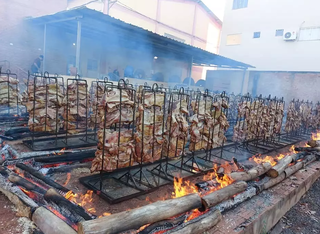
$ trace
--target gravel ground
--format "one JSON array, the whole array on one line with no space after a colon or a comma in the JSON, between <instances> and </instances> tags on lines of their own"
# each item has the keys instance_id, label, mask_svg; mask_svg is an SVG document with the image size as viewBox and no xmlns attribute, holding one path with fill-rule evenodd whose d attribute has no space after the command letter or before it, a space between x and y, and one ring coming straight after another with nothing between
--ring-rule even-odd
<instances>
[{"instance_id":1,"label":"gravel ground","mask_svg":"<svg viewBox=\"0 0 320 234\"><path fill-rule=\"evenodd\" d=\"M286 214L280 221L280 225L282 225L282 230L281 234L310 234L314 233L319 234L320 232L320 179L318 179L311 188L296 205L292 208Z\"/></svg>"}]
</instances>

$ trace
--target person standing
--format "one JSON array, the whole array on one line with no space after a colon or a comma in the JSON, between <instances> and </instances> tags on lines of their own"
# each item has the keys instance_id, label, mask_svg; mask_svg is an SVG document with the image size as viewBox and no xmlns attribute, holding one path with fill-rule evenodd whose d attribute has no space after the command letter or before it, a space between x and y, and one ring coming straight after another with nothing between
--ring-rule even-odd
<instances>
[{"instance_id":1,"label":"person standing","mask_svg":"<svg viewBox=\"0 0 320 234\"><path fill-rule=\"evenodd\" d=\"M42 55L41 55L37 58L36 58L31 66L31 72L32 74L36 73L40 73L40 70L41 64L43 60L44 56Z\"/></svg>"}]
</instances>

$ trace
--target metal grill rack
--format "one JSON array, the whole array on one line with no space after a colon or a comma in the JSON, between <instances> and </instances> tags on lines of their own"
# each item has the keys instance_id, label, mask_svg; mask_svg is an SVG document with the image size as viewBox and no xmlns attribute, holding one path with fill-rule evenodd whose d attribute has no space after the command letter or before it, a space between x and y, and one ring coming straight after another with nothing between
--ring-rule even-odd
<instances>
[{"instance_id":1,"label":"metal grill rack","mask_svg":"<svg viewBox=\"0 0 320 234\"><path fill-rule=\"evenodd\" d=\"M115 203L135 197L151 191L155 189L155 183L152 177L146 176L146 171L143 165L145 161L142 153L138 156L134 156L134 144L135 132L137 128L136 123L137 98L135 90L123 80L120 80L118 85L110 85L106 87L106 96L116 95L116 102L110 103L106 100L103 121L100 125L98 149L96 155L101 153L101 157L97 158L93 161L93 166L100 170L100 174L83 178L80 181L86 186L92 189L109 202ZM150 91L144 89L143 95ZM110 189L110 186L114 186L115 189ZM142 98L142 103L144 103L144 98ZM112 151L117 148L116 152ZM152 156L155 155L153 150ZM116 115L116 118L111 117Z\"/></svg>"},{"instance_id":2,"label":"metal grill rack","mask_svg":"<svg viewBox=\"0 0 320 234\"><path fill-rule=\"evenodd\" d=\"M186 148L188 141L188 124L190 101L190 95L185 92L183 86L178 90L172 90L168 96L168 108L167 112L168 114L166 124L166 146L163 152L165 161L157 163L155 167L150 170L153 174L162 178L166 180L173 181L174 177L178 177L180 178L194 175L200 172L194 169L198 166L193 165L192 160L189 154L187 156Z\"/></svg>"},{"instance_id":3,"label":"metal grill rack","mask_svg":"<svg viewBox=\"0 0 320 234\"><path fill-rule=\"evenodd\" d=\"M0 99L0 121L8 126L8 124L12 125L19 124L18 122L26 122L28 119L26 108L25 106L21 105L21 99L19 91L19 81L17 75L13 73L8 69L6 72L2 72L0 67L0 79L1 77L0 84L1 88Z\"/></svg>"},{"instance_id":4,"label":"metal grill rack","mask_svg":"<svg viewBox=\"0 0 320 234\"><path fill-rule=\"evenodd\" d=\"M49 150L55 150L63 148L71 149L72 148L95 146L97 141L89 139L87 129L87 119L88 113L87 109L88 97L87 92L84 98L84 103L86 103L85 111L86 111L85 115L79 118L80 105L79 88L78 86L82 81L85 85L87 90L87 85L85 80L81 80L79 76L74 79L68 79L67 83L68 87L72 81L76 87L76 92L77 92L75 100L69 100L69 91L65 92L64 87L64 81L62 77L50 77L48 73L45 73L44 76L34 76L34 80L32 94L33 111L35 114L36 100L36 90L40 88L45 88L45 116L49 115L47 106L51 95L51 103L52 101L52 92L56 99L54 100L55 124L54 132L52 129L47 129L47 117L45 120L45 128L40 130L33 127L30 128L31 132L31 140L26 140L22 142L34 151ZM76 126L76 128L72 130L79 130L79 123L85 121L85 123L82 129L85 132L81 134L70 134L69 121L73 120ZM76 108L74 115L77 116L72 119L67 112L63 114L63 106L66 106L67 111L71 102L75 102ZM51 94L49 96L49 89L53 87L55 85L55 90L51 90ZM34 114L32 117L32 121L36 120ZM45 138L42 136L50 136L50 135L54 137ZM60 134L65 134L64 136Z\"/></svg>"}]
</instances>

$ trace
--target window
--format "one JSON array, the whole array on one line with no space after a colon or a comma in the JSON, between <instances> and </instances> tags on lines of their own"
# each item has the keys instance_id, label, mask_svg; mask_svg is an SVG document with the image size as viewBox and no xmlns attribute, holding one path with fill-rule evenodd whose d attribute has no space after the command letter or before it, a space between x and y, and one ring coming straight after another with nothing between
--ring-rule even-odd
<instances>
[{"instance_id":1,"label":"window","mask_svg":"<svg viewBox=\"0 0 320 234\"><path fill-rule=\"evenodd\" d=\"M87 70L93 71L97 71L98 69L98 61L96 60L88 59L87 68Z\"/></svg>"},{"instance_id":2,"label":"window","mask_svg":"<svg viewBox=\"0 0 320 234\"><path fill-rule=\"evenodd\" d=\"M233 34L231 35L227 35L227 40L226 45L237 45L241 44L241 34Z\"/></svg>"},{"instance_id":3,"label":"window","mask_svg":"<svg viewBox=\"0 0 320 234\"><path fill-rule=\"evenodd\" d=\"M233 0L233 10L242 8L246 8L248 5L248 0Z\"/></svg>"},{"instance_id":4,"label":"window","mask_svg":"<svg viewBox=\"0 0 320 234\"><path fill-rule=\"evenodd\" d=\"M300 31L299 40L301 41L305 41L320 40L320 27L314 27L310 28L302 28Z\"/></svg>"},{"instance_id":5,"label":"window","mask_svg":"<svg viewBox=\"0 0 320 234\"><path fill-rule=\"evenodd\" d=\"M282 38L284 31L284 29L280 29L276 30L275 36L277 37L281 36Z\"/></svg>"},{"instance_id":6,"label":"window","mask_svg":"<svg viewBox=\"0 0 320 234\"><path fill-rule=\"evenodd\" d=\"M254 38L260 38L260 34L262 33L259 32L254 32L253 37Z\"/></svg>"}]
</instances>

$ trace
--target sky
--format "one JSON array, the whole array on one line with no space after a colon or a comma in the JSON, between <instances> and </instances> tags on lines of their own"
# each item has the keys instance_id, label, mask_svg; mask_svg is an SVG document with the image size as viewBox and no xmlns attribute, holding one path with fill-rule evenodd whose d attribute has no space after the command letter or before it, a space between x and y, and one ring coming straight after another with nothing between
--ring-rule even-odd
<instances>
[{"instance_id":1,"label":"sky","mask_svg":"<svg viewBox=\"0 0 320 234\"><path fill-rule=\"evenodd\" d=\"M222 20L223 20L224 13L225 1L227 0L202 0L214 13L215 14Z\"/></svg>"}]
</instances>

